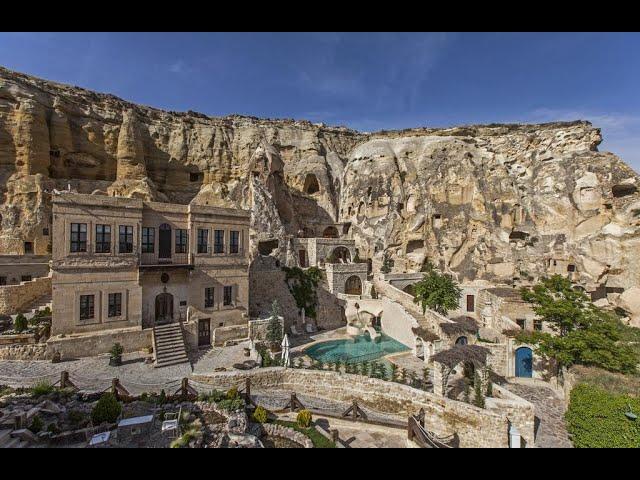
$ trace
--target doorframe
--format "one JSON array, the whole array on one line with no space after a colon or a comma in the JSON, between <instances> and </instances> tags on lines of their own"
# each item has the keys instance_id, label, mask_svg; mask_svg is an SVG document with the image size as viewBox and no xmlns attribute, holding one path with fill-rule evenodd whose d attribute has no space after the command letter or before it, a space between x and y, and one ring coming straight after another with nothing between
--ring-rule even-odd
<instances>
[{"instance_id":1,"label":"doorframe","mask_svg":"<svg viewBox=\"0 0 640 480\"><path fill-rule=\"evenodd\" d=\"M197 338L198 348L204 348L212 346L211 339L212 341L211 322L211 318L198 318L197 334ZM208 343L201 343L200 330L200 325L206 322L208 323Z\"/></svg>"}]
</instances>

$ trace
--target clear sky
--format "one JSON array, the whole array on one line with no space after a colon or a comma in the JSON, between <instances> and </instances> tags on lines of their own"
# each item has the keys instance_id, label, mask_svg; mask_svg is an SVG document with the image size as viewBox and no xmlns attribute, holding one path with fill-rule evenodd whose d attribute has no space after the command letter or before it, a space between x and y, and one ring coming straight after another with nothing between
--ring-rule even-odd
<instances>
[{"instance_id":1,"label":"clear sky","mask_svg":"<svg viewBox=\"0 0 640 480\"><path fill-rule=\"evenodd\" d=\"M640 33L224 33L0 33L0 66L45 78L116 95L130 101L176 111L192 110L211 115L243 114L261 117L305 119L335 125L344 125L363 131L424 126L442 126L497 122L538 122L585 119L602 128L605 140L600 149L615 152L640 172Z\"/></svg>"}]
</instances>

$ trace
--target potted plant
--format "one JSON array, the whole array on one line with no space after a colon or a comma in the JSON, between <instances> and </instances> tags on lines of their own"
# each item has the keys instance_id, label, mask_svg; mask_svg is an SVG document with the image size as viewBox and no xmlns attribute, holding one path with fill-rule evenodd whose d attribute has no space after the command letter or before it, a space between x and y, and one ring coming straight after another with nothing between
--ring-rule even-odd
<instances>
[{"instance_id":1,"label":"potted plant","mask_svg":"<svg viewBox=\"0 0 640 480\"><path fill-rule=\"evenodd\" d=\"M115 343L109 352L110 356L109 365L112 366L118 366L122 365L122 355L124 351L123 347L119 343Z\"/></svg>"}]
</instances>

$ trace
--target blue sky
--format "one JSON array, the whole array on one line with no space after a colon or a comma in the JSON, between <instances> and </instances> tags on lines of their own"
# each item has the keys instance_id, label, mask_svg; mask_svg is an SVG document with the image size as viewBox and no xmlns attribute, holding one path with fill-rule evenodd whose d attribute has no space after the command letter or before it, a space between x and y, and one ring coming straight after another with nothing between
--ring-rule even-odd
<instances>
[{"instance_id":1,"label":"blue sky","mask_svg":"<svg viewBox=\"0 0 640 480\"><path fill-rule=\"evenodd\" d=\"M615 152L640 172L640 33L229 33L0 33L0 65L41 77L113 94L134 102L176 111L192 110L211 115L242 114L274 118L294 118L347 126L364 131L422 126L442 126L496 122L543 122L557 120L587 119L602 128L605 140L600 149Z\"/></svg>"}]
</instances>

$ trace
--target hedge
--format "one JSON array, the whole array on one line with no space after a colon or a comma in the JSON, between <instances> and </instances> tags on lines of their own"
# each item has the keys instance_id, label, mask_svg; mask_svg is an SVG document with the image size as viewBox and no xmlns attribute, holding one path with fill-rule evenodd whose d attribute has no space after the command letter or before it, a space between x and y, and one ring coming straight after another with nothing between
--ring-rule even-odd
<instances>
[{"instance_id":1,"label":"hedge","mask_svg":"<svg viewBox=\"0 0 640 480\"><path fill-rule=\"evenodd\" d=\"M640 448L640 419L632 420L625 415L630 406L634 414L640 416L640 399L624 395L612 394L600 388L585 384L579 384L571 391L569 408L565 416L568 430L571 435L574 446L578 448Z\"/></svg>"}]
</instances>

